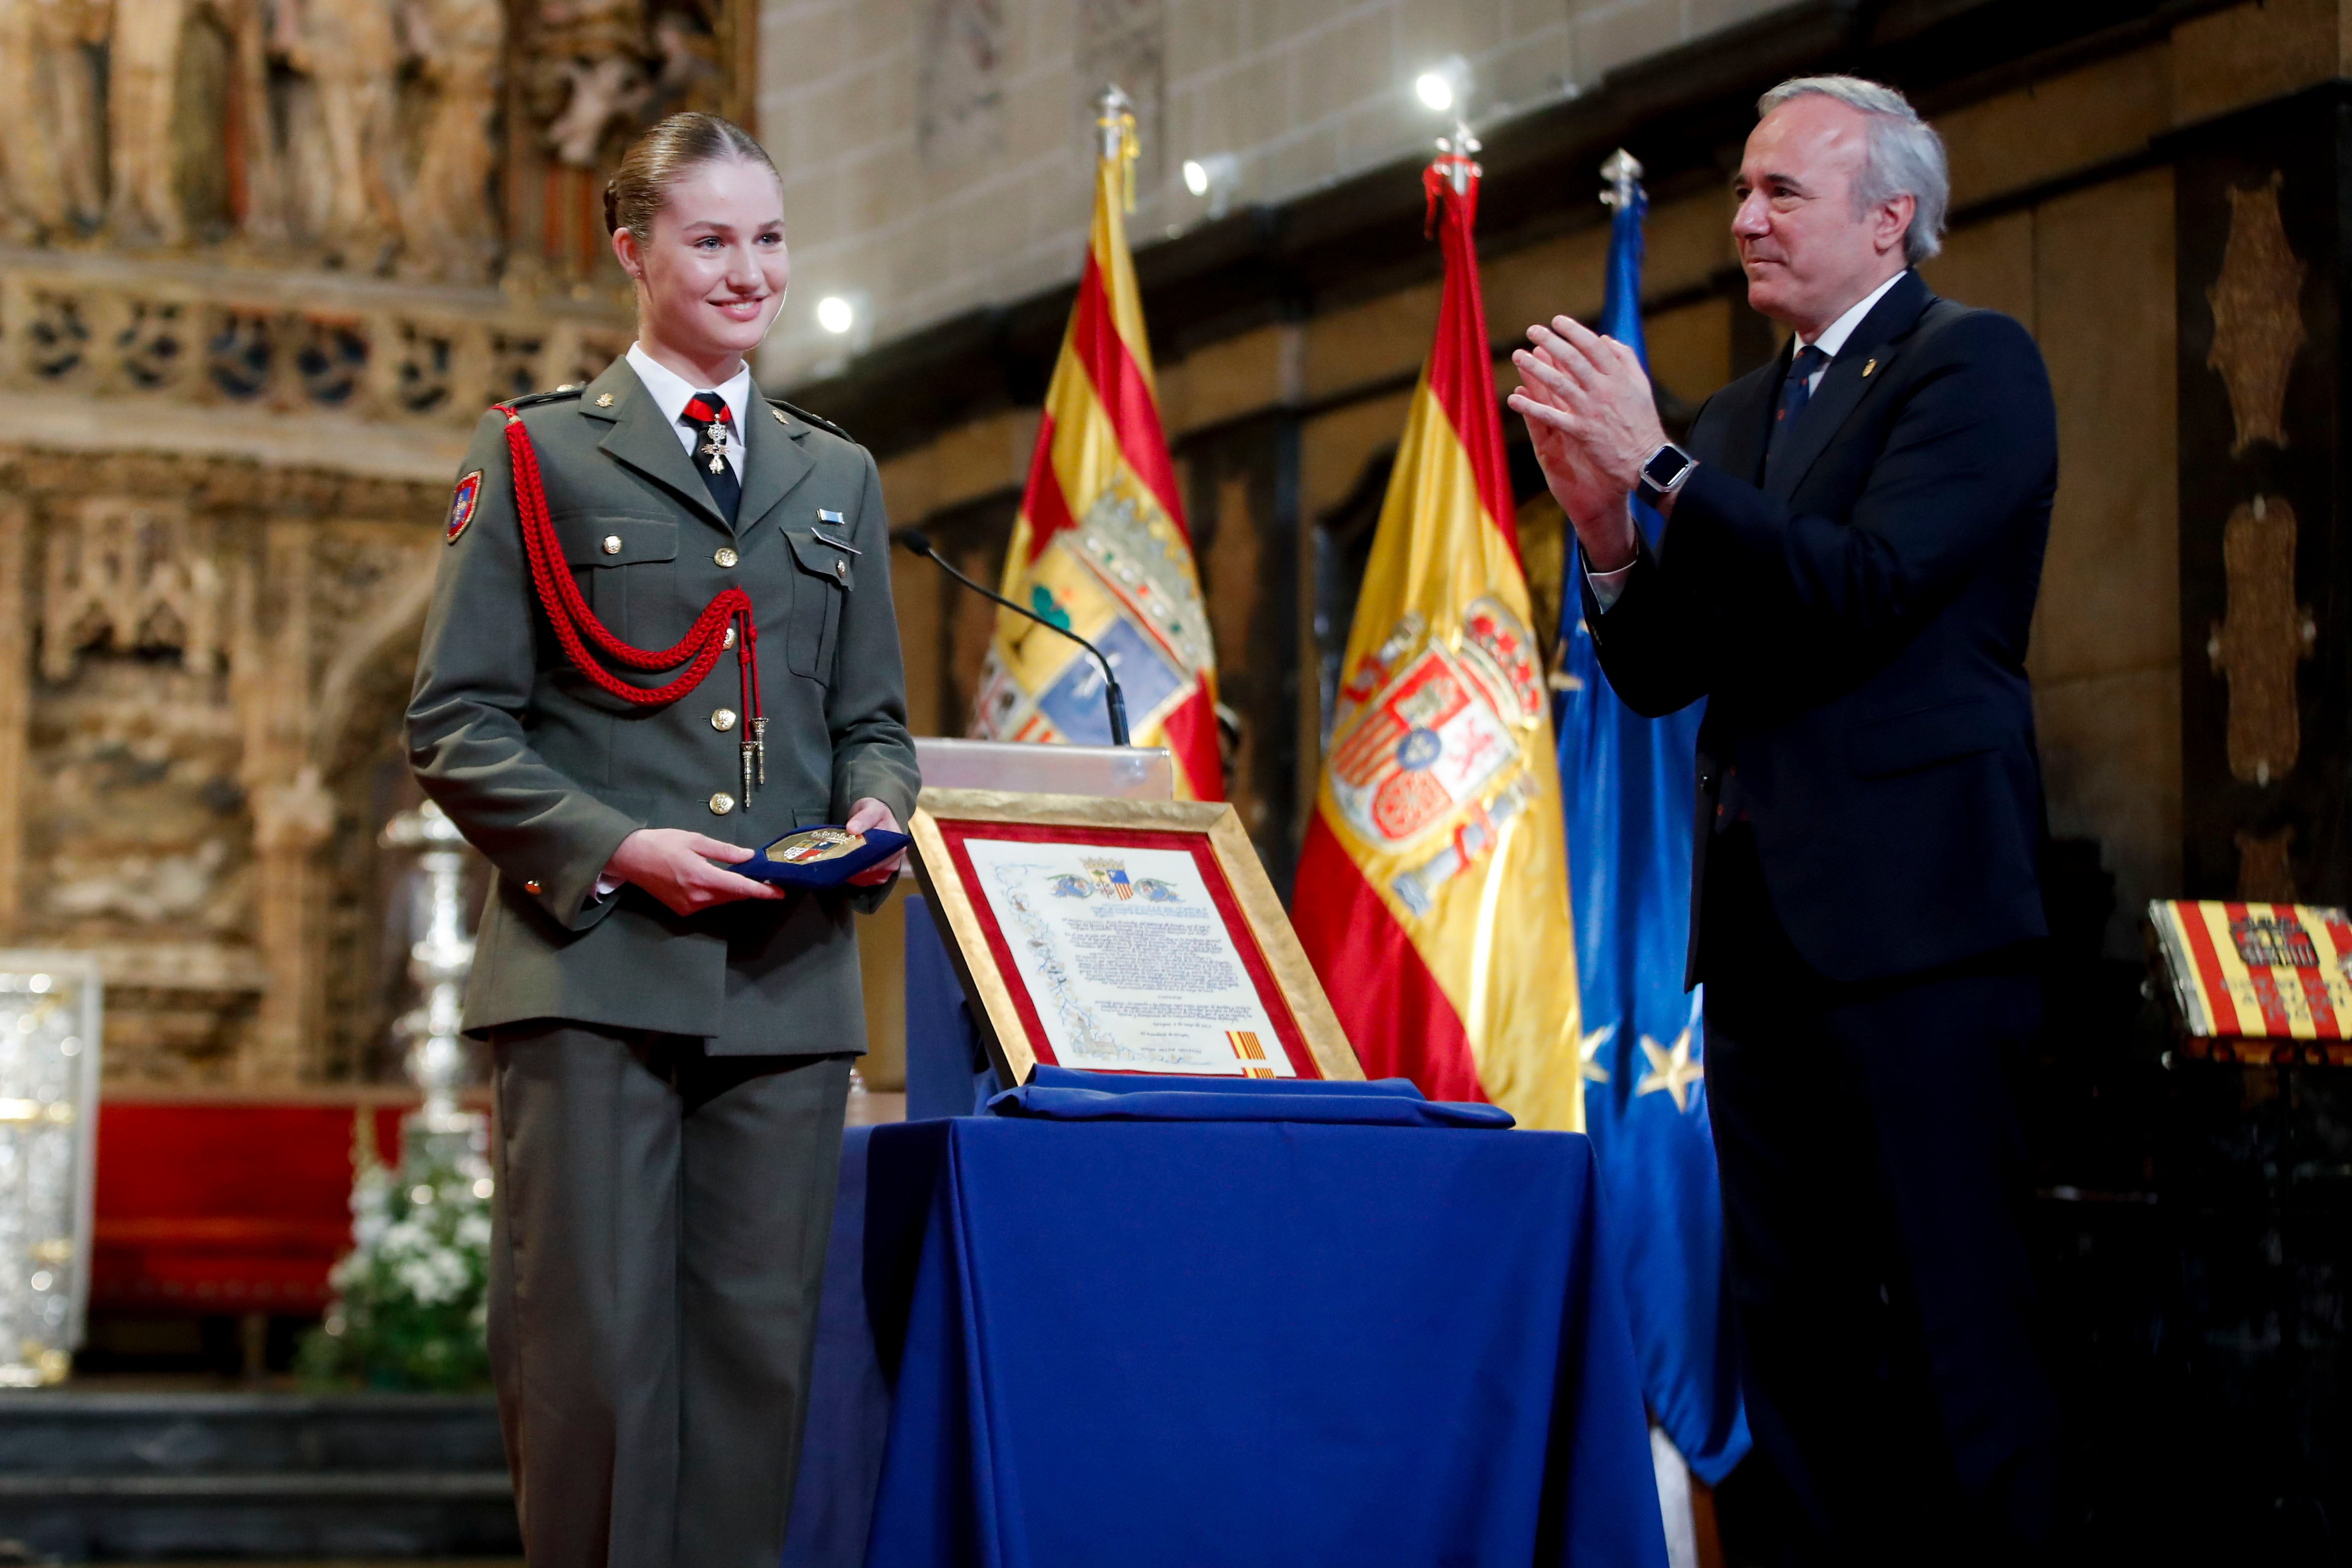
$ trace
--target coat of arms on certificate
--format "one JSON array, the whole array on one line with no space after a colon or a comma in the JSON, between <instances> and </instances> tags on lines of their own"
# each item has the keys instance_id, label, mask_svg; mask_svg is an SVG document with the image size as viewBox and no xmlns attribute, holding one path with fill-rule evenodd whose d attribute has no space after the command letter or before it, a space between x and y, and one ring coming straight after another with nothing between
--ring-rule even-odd
<instances>
[{"instance_id":1,"label":"coat of arms on certificate","mask_svg":"<svg viewBox=\"0 0 2352 1568\"><path fill-rule=\"evenodd\" d=\"M1039 1062L1084 1070L1213 1077L1360 1079L1361 1071L1230 805L927 789L911 826L918 872L1003 1080L1019 1084Z\"/></svg>"}]
</instances>

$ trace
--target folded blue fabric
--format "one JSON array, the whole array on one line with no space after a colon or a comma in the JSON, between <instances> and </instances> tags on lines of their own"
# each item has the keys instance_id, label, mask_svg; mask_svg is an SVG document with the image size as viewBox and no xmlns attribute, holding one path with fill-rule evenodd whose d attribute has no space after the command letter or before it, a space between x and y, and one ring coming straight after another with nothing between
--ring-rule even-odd
<instances>
[{"instance_id":1,"label":"folded blue fabric","mask_svg":"<svg viewBox=\"0 0 2352 1568\"><path fill-rule=\"evenodd\" d=\"M1166 1092L1264 1094L1374 1095L1420 1100L1425 1097L1411 1080L1400 1078L1367 1081L1300 1079L1259 1079L1092 1072L1041 1063L1034 1068L1029 1082L1034 1086L1058 1089L1075 1089L1118 1095Z\"/></svg>"},{"instance_id":2,"label":"folded blue fabric","mask_svg":"<svg viewBox=\"0 0 2352 1568\"><path fill-rule=\"evenodd\" d=\"M998 1116L1063 1121L1264 1122L1267 1121L1502 1130L1515 1125L1510 1113L1492 1105L1432 1101L1389 1092L1233 1092L1242 1087L1263 1091L1291 1080L1242 1080L1211 1091L1198 1086L1206 1080L1183 1079L1184 1089L1118 1092L1034 1083L996 1094L988 1103L989 1111Z\"/></svg>"}]
</instances>

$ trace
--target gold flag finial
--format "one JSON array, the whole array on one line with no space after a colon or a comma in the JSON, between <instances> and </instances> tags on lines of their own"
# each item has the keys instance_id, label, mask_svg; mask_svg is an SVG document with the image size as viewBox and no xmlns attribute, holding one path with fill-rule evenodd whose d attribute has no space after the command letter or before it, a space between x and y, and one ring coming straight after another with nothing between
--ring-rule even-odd
<instances>
[{"instance_id":1,"label":"gold flag finial","mask_svg":"<svg viewBox=\"0 0 2352 1568\"><path fill-rule=\"evenodd\" d=\"M1136 206L1135 167L1140 152L1132 100L1115 83L1108 85L1097 100L1100 159L1120 160L1125 211L1132 215Z\"/></svg>"}]
</instances>

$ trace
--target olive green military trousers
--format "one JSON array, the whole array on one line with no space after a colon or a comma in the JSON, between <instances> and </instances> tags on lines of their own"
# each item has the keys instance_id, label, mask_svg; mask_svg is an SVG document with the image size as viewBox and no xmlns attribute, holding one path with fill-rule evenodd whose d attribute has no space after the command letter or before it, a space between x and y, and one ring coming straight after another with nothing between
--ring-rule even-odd
<instances>
[{"instance_id":1,"label":"olive green military trousers","mask_svg":"<svg viewBox=\"0 0 2352 1568\"><path fill-rule=\"evenodd\" d=\"M847 1057L709 1056L698 1038L549 1022L503 1028L493 1035L495 1201L488 1298L489 1352L528 1560L533 1568L773 1568L781 1557L803 1429L824 1264L835 1200L850 1060Z\"/></svg>"}]
</instances>

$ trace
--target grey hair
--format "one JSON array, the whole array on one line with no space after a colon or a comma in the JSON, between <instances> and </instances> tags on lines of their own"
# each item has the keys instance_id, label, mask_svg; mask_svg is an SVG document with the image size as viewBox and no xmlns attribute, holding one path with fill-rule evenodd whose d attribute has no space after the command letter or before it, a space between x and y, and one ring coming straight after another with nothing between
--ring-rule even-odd
<instances>
[{"instance_id":1,"label":"grey hair","mask_svg":"<svg viewBox=\"0 0 2352 1568\"><path fill-rule=\"evenodd\" d=\"M1906 262L1915 265L1939 253L1949 201L1949 177L1945 150L1938 135L1897 89L1850 75L1790 78L1765 93L1757 102L1759 118L1790 100L1806 96L1825 96L1864 113L1868 126L1864 167L1852 193L1857 216L1902 194L1915 197L1915 213L1905 237Z\"/></svg>"}]
</instances>

